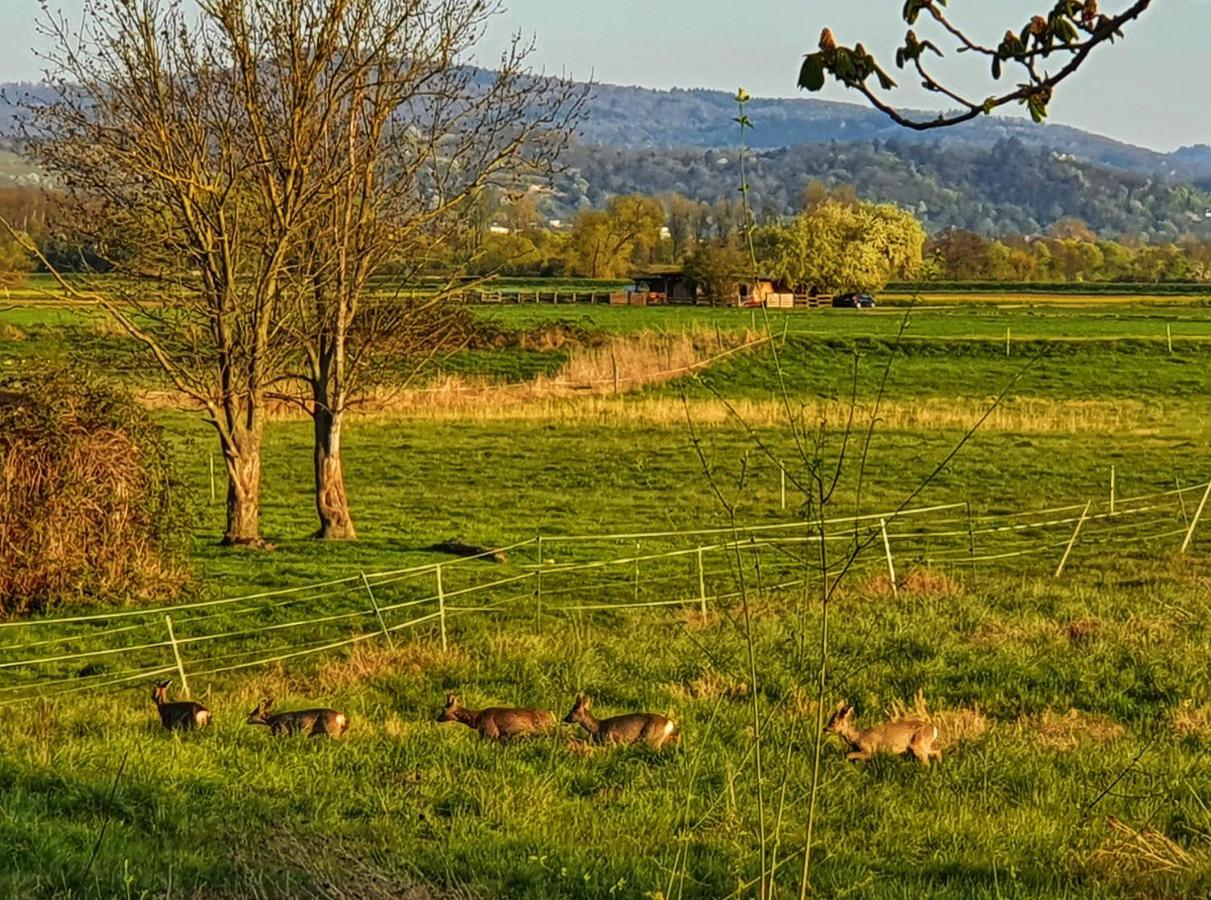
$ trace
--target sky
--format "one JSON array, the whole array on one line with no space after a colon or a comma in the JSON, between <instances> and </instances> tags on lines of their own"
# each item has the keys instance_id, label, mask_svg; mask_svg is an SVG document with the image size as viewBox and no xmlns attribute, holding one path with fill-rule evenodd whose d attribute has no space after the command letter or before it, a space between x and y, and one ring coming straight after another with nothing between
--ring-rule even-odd
<instances>
[{"instance_id":1,"label":"sky","mask_svg":"<svg viewBox=\"0 0 1211 900\"><path fill-rule=\"evenodd\" d=\"M536 39L535 65L543 70L603 82L659 88L700 87L734 90L741 85L756 96L797 97L795 82L801 55L814 49L822 26L830 26L842 44L861 42L891 69L905 29L896 0L503 0L507 8L489 32L479 61L487 65L515 31ZM1166 152L1192 143L1211 143L1211 51L1211 0L1157 0L1121 43L1101 48L1080 72L1062 86L1051 108L1051 120ZM0 0L0 81L35 79L40 67L33 51L39 40L32 23L40 0ZM1020 28L1030 15L1051 7L1051 0L951 0L950 13L984 43L996 44L1007 27ZM978 98L997 90L982 61L973 69L971 57L949 53L939 73L950 72L954 84ZM899 105L928 109L932 97L910 86L896 95ZM832 85L819 96L860 103L861 96ZM83 0L50 0L51 6L77 15ZM1102 0L1103 12L1116 12L1129 0ZM917 31L925 37L928 27L919 23Z\"/></svg>"}]
</instances>

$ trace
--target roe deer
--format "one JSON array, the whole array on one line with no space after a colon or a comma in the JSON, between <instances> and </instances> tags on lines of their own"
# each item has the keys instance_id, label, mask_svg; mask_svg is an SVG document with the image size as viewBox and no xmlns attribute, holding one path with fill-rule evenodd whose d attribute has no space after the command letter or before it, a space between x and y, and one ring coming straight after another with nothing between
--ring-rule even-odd
<instances>
[{"instance_id":1,"label":"roe deer","mask_svg":"<svg viewBox=\"0 0 1211 900\"><path fill-rule=\"evenodd\" d=\"M437 719L438 723L459 722L472 728L485 738L495 740L504 740L547 731L555 726L555 718L551 711L540 709L506 708L488 708L477 711L465 708L457 694L448 693L444 707Z\"/></svg>"},{"instance_id":2,"label":"roe deer","mask_svg":"<svg viewBox=\"0 0 1211 900\"><path fill-rule=\"evenodd\" d=\"M633 744L646 743L655 750L659 750L666 742L677 742L681 739L673 721L662 715L650 713L632 713L598 720L589 711L592 702L590 697L579 694L572 709L563 721L567 724L578 724L587 732L594 743Z\"/></svg>"},{"instance_id":3,"label":"roe deer","mask_svg":"<svg viewBox=\"0 0 1211 900\"><path fill-rule=\"evenodd\" d=\"M899 719L859 731L852 722L854 707L842 699L837 705L825 729L839 735L852 749L847 755L848 760L868 760L877 752L899 755L909 753L927 767L931 758L936 758L940 763L942 756L941 750L933 746L938 736L937 727L921 719Z\"/></svg>"},{"instance_id":4,"label":"roe deer","mask_svg":"<svg viewBox=\"0 0 1211 900\"><path fill-rule=\"evenodd\" d=\"M325 736L339 739L349 728L348 718L342 713L332 709L323 708L284 712L270 715L274 702L264 698L250 714L245 723L251 725L267 725L271 734L277 736L303 734L311 736Z\"/></svg>"},{"instance_id":5,"label":"roe deer","mask_svg":"<svg viewBox=\"0 0 1211 900\"><path fill-rule=\"evenodd\" d=\"M156 704L163 727L170 730L191 730L208 726L212 713L203 705L193 701L169 701L167 691L172 682L166 680L156 684L153 690L152 699Z\"/></svg>"}]
</instances>

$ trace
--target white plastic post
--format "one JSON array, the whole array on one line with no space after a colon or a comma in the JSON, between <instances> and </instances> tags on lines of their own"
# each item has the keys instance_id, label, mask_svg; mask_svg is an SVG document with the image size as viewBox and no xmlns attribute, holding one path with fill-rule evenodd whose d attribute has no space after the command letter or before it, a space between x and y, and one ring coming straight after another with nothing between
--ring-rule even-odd
<instances>
[{"instance_id":1,"label":"white plastic post","mask_svg":"<svg viewBox=\"0 0 1211 900\"><path fill-rule=\"evenodd\" d=\"M702 617L705 619L707 615L707 608L705 586L704 561L703 557L704 552L701 546L697 550L697 568L699 591L700 609Z\"/></svg>"},{"instance_id":2,"label":"white plastic post","mask_svg":"<svg viewBox=\"0 0 1211 900\"><path fill-rule=\"evenodd\" d=\"M893 596L898 599L898 589L896 575L889 537L886 526L886 519L880 519L880 527L885 550L887 564Z\"/></svg>"},{"instance_id":3,"label":"white plastic post","mask_svg":"<svg viewBox=\"0 0 1211 900\"><path fill-rule=\"evenodd\" d=\"M1192 543L1197 526L1211 496L1211 482L1209 482L1200 502L1192 519L1180 551L1184 555Z\"/></svg>"},{"instance_id":4,"label":"white plastic post","mask_svg":"<svg viewBox=\"0 0 1211 900\"><path fill-rule=\"evenodd\" d=\"M383 635L386 640L389 647L393 652L396 648L393 639L385 623L385 621L372 589L364 572L360 572L361 579L368 594L375 614L380 626Z\"/></svg>"},{"instance_id":5,"label":"white plastic post","mask_svg":"<svg viewBox=\"0 0 1211 900\"><path fill-rule=\"evenodd\" d=\"M179 677L181 684L181 693L184 699L191 699L191 694L182 659L174 632L170 616L165 616L169 638L173 651Z\"/></svg>"},{"instance_id":6,"label":"white plastic post","mask_svg":"<svg viewBox=\"0 0 1211 900\"><path fill-rule=\"evenodd\" d=\"M439 614L441 641L442 649L443 653L447 652L448 648L446 624L446 613L444 592L442 578L442 566L438 564L435 568L437 595L439 607Z\"/></svg>"},{"instance_id":7,"label":"white plastic post","mask_svg":"<svg viewBox=\"0 0 1211 900\"><path fill-rule=\"evenodd\" d=\"M1068 560L1078 538L1087 520L1092 501L1088 501L1069 541L1067 545L1064 553L1057 567L1054 578L1058 578L1062 575Z\"/></svg>"}]
</instances>

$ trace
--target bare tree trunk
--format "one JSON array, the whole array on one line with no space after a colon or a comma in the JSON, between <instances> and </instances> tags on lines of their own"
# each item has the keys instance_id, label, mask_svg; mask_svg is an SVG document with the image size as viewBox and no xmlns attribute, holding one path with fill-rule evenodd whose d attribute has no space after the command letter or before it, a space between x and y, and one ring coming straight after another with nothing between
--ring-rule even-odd
<instances>
[{"instance_id":1,"label":"bare tree trunk","mask_svg":"<svg viewBox=\"0 0 1211 900\"><path fill-rule=\"evenodd\" d=\"M226 506L226 526L222 544L229 546L248 546L259 547L264 545L260 524L261 482L261 440L259 436L249 436L247 440L236 442L225 439L223 447L228 476L228 484Z\"/></svg>"},{"instance_id":2,"label":"bare tree trunk","mask_svg":"<svg viewBox=\"0 0 1211 900\"><path fill-rule=\"evenodd\" d=\"M319 539L330 540L355 540L357 536L350 510L345 488L341 450L341 431L343 423L343 412L334 413L325 406L317 404L313 413L314 435L314 472L316 509L321 524L314 536Z\"/></svg>"}]
</instances>

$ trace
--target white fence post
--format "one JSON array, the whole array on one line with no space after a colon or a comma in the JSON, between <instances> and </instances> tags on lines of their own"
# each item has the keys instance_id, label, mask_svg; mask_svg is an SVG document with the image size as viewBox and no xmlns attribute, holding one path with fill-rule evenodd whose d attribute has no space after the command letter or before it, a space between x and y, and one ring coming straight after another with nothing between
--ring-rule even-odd
<instances>
[{"instance_id":1,"label":"white fence post","mask_svg":"<svg viewBox=\"0 0 1211 900\"><path fill-rule=\"evenodd\" d=\"M182 695L186 700L191 699L191 693L177 642L173 628L170 615L165 616L168 633L181 683Z\"/></svg>"},{"instance_id":2,"label":"white fence post","mask_svg":"<svg viewBox=\"0 0 1211 900\"><path fill-rule=\"evenodd\" d=\"M886 519L880 519L880 526L882 538L884 545L888 570L893 597L898 598L898 589L896 575L889 537L886 526Z\"/></svg>"},{"instance_id":3,"label":"white fence post","mask_svg":"<svg viewBox=\"0 0 1211 900\"><path fill-rule=\"evenodd\" d=\"M1054 578L1058 578L1062 575L1074 546L1087 520L1092 501L1088 501L1077 524L1056 570Z\"/></svg>"},{"instance_id":4,"label":"white fence post","mask_svg":"<svg viewBox=\"0 0 1211 900\"><path fill-rule=\"evenodd\" d=\"M442 577L442 567L440 564L435 567L437 595L438 600L441 641L442 649L443 653L447 652L448 648L446 621L445 597L444 593Z\"/></svg>"},{"instance_id":5,"label":"white fence post","mask_svg":"<svg viewBox=\"0 0 1211 900\"><path fill-rule=\"evenodd\" d=\"M697 568L699 591L700 608L703 619L707 617L707 606L705 586L704 559L704 550L700 545L697 549Z\"/></svg>"},{"instance_id":6,"label":"white fence post","mask_svg":"<svg viewBox=\"0 0 1211 900\"><path fill-rule=\"evenodd\" d=\"M1184 555L1187 551L1192 543L1197 526L1211 496L1211 482L1209 482L1200 502L1191 521L1180 551Z\"/></svg>"},{"instance_id":7,"label":"white fence post","mask_svg":"<svg viewBox=\"0 0 1211 900\"><path fill-rule=\"evenodd\" d=\"M536 538L537 543L538 565L536 577L536 592L535 623L536 631L541 635L542 627L541 619L543 608L543 570L545 563L543 548L543 539L540 533Z\"/></svg>"},{"instance_id":8,"label":"white fence post","mask_svg":"<svg viewBox=\"0 0 1211 900\"><path fill-rule=\"evenodd\" d=\"M385 621L373 591L363 570L360 574L362 581L368 594L382 633L389 647L393 652L396 648L393 639L385 623Z\"/></svg>"}]
</instances>

